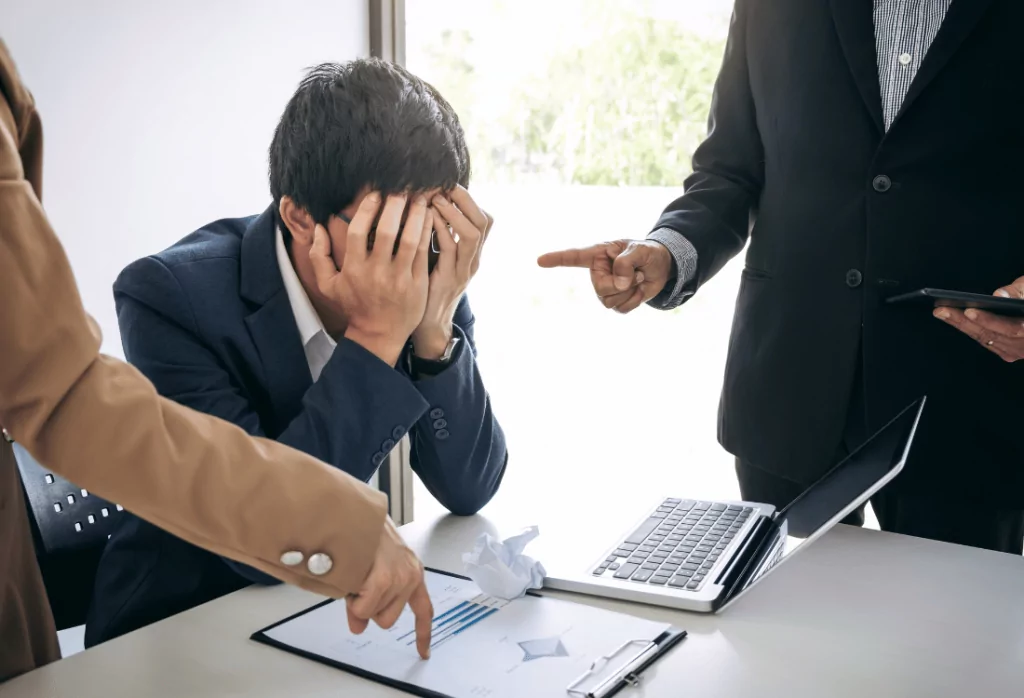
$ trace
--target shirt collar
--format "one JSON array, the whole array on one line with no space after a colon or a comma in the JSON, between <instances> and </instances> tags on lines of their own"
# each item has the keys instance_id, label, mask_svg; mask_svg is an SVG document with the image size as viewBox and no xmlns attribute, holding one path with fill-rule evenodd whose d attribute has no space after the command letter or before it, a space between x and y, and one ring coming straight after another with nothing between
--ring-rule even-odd
<instances>
[{"instance_id":1,"label":"shirt collar","mask_svg":"<svg viewBox=\"0 0 1024 698\"><path fill-rule=\"evenodd\" d=\"M304 347L315 337L321 333L334 345L334 340L330 337L304 289L292 264L285 246L282 233L278 227L275 232L275 245L277 259L283 282Z\"/></svg>"}]
</instances>

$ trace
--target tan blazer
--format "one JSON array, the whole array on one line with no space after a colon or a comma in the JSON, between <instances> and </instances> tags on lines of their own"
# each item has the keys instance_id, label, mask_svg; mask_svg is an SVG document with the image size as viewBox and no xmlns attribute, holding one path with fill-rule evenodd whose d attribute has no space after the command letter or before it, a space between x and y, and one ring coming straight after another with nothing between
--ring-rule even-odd
<instances>
[{"instance_id":1,"label":"tan blazer","mask_svg":"<svg viewBox=\"0 0 1024 698\"><path fill-rule=\"evenodd\" d=\"M317 593L339 598L358 589L371 567L386 516L386 498L359 481L304 454L269 440L253 438L229 423L190 410L158 396L149 382L130 365L99 354L100 338L96 324L84 312L66 256L40 205L42 139L39 119L30 94L21 83L5 45L0 40L0 424L42 463L77 485L119 504L180 538ZM33 553L22 492L10 446L0 438L0 681L59 657L52 620ZM280 558L287 551L328 554L336 563L326 575L313 576L304 565L285 567Z\"/></svg>"}]
</instances>

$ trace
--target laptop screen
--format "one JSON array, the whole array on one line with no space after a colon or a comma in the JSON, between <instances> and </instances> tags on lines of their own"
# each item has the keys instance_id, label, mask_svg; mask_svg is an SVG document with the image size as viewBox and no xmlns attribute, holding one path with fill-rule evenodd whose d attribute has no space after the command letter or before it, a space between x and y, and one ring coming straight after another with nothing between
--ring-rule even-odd
<instances>
[{"instance_id":1,"label":"laptop screen","mask_svg":"<svg viewBox=\"0 0 1024 698\"><path fill-rule=\"evenodd\" d=\"M924 397L904 409L899 415L784 509L776 514L775 521L778 527L770 553L764 557L735 591L734 597L754 584L769 571L813 540L821 536L867 500L902 469L924 404Z\"/></svg>"}]
</instances>

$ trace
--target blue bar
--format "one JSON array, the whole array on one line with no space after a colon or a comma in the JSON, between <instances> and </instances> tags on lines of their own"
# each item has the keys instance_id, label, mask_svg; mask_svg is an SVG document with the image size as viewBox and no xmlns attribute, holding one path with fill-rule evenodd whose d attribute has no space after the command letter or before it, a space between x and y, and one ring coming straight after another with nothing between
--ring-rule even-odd
<instances>
[{"instance_id":1,"label":"blue bar","mask_svg":"<svg viewBox=\"0 0 1024 698\"><path fill-rule=\"evenodd\" d=\"M481 621L499 610L498 608L491 608L488 612L480 616L468 623L464 625L453 633L455 635L459 634L471 626Z\"/></svg>"},{"instance_id":2,"label":"blue bar","mask_svg":"<svg viewBox=\"0 0 1024 698\"><path fill-rule=\"evenodd\" d=\"M468 601L463 601L447 611L441 614L436 616L432 619L432 623L435 623L439 620L449 615L470 604ZM396 638L396 642L401 641L409 636L414 634L416 630L412 630L401 636Z\"/></svg>"},{"instance_id":3,"label":"blue bar","mask_svg":"<svg viewBox=\"0 0 1024 698\"><path fill-rule=\"evenodd\" d=\"M491 608L488 612L481 615L476 618L455 631L431 644L432 649L440 645L474 624L481 621L501 609L498 608Z\"/></svg>"},{"instance_id":4,"label":"blue bar","mask_svg":"<svg viewBox=\"0 0 1024 698\"><path fill-rule=\"evenodd\" d=\"M470 603L469 608L465 609L457 614L438 624L432 628L432 633L445 632L449 632L463 623L489 608L475 603ZM415 640L407 642L407 646L414 644Z\"/></svg>"},{"instance_id":5,"label":"blue bar","mask_svg":"<svg viewBox=\"0 0 1024 698\"><path fill-rule=\"evenodd\" d=\"M451 626L445 630L443 636L435 639L431 646L434 646L441 643L470 626L495 612L500 609L480 606L480 610L465 618L459 624Z\"/></svg>"},{"instance_id":6,"label":"blue bar","mask_svg":"<svg viewBox=\"0 0 1024 698\"><path fill-rule=\"evenodd\" d=\"M470 607L438 624L432 629L439 630L445 626L463 621L474 614L487 607L472 603Z\"/></svg>"}]
</instances>

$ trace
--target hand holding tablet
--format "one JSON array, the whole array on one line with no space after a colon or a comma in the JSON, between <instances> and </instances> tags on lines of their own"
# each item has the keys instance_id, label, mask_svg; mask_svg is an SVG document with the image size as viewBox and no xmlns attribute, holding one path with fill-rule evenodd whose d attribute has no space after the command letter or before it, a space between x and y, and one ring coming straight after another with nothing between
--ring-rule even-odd
<instances>
[{"instance_id":1,"label":"hand holding tablet","mask_svg":"<svg viewBox=\"0 0 1024 698\"><path fill-rule=\"evenodd\" d=\"M926 288L887 299L886 303L925 303L934 306L933 315L963 332L1008 363L1024 359L1024 277L1020 277L1010 285L999 289L992 296L939 289Z\"/></svg>"}]
</instances>

